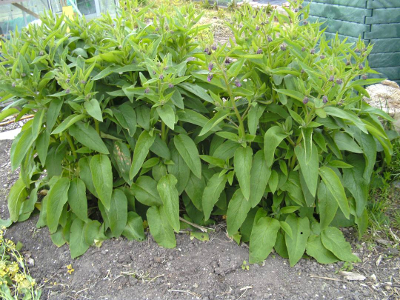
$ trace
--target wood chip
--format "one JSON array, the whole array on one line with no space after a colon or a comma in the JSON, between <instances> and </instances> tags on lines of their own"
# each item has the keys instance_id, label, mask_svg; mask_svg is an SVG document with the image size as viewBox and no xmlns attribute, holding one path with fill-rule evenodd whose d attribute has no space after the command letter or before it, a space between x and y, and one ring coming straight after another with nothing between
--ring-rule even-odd
<instances>
[{"instance_id":1,"label":"wood chip","mask_svg":"<svg viewBox=\"0 0 400 300\"><path fill-rule=\"evenodd\" d=\"M352 272L340 271L339 274L343 276L346 280L353 281L362 281L366 279L367 278L363 275L358 273Z\"/></svg>"}]
</instances>

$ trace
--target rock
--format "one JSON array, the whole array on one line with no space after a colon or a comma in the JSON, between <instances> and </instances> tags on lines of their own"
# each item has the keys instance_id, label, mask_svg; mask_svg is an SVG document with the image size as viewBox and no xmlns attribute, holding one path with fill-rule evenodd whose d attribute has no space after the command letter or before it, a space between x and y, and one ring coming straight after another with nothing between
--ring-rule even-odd
<instances>
[{"instance_id":1,"label":"rock","mask_svg":"<svg viewBox=\"0 0 400 300\"><path fill-rule=\"evenodd\" d=\"M369 86L366 88L371 98L364 98L365 101L369 103L373 107L381 109L387 113L395 119L394 124L393 124L396 131L400 133L400 88L398 84L392 81L384 80L382 83Z\"/></svg>"}]
</instances>

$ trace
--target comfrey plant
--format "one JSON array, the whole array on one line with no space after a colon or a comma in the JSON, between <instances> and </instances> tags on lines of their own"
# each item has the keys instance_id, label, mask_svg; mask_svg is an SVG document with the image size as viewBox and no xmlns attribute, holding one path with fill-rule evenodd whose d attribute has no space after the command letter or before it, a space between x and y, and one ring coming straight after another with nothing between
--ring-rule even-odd
<instances>
[{"instance_id":1,"label":"comfrey plant","mask_svg":"<svg viewBox=\"0 0 400 300\"><path fill-rule=\"evenodd\" d=\"M364 85L374 83L377 79L356 79L372 72L365 60L371 49L360 42L355 47L337 39L327 43L317 25L299 20L308 13L299 3L293 3L287 17L274 13L270 16L246 6L236 12L230 26L236 39L228 45L199 45L195 37L208 26L197 26L200 17L192 5L176 10L175 15L164 15L162 9L152 11L153 21L144 20L149 8L138 8L135 15L122 11L122 16L115 19L108 16L93 20L44 17L42 26L30 28L2 43L2 51L6 61L0 65L1 101L9 103L0 116L34 113L35 117L24 125L11 150L12 169L21 168L20 178L11 189L8 202L12 222L27 220L34 210L41 212L37 227L47 226L57 246L69 243L72 258L81 255L93 244L98 244L106 238L124 236L129 239L143 240L147 224L155 241L166 248L176 247L175 235L186 223L208 225L225 216L228 234L236 240L250 243L250 263L263 261L273 249L295 265L305 252L321 263L358 260L337 226L356 224L361 237L368 223L366 209L371 174L375 164L377 151L384 151L387 163L391 160L392 145L378 118L391 119L387 115L363 102Z\"/></svg>"}]
</instances>

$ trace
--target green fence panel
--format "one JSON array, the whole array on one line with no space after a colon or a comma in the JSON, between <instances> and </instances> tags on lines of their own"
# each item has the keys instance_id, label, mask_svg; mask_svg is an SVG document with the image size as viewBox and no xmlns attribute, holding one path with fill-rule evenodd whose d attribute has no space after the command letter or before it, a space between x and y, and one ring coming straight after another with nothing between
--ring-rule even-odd
<instances>
[{"instance_id":1,"label":"green fence panel","mask_svg":"<svg viewBox=\"0 0 400 300\"><path fill-rule=\"evenodd\" d=\"M369 57L369 65L382 74L374 76L389 78L388 79L400 82L400 0L314 0L312 1L306 0L303 5L310 5L309 21L325 22L320 26L326 29L325 34L327 39L333 38L337 32L341 39L347 38L348 42L356 42L359 36L367 43L372 43L374 47Z\"/></svg>"}]
</instances>

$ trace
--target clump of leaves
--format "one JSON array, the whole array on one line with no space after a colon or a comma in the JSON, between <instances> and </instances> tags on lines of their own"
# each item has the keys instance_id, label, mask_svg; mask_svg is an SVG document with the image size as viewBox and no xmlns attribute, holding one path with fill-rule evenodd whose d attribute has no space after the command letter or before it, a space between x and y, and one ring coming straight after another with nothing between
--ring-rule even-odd
<instances>
[{"instance_id":1,"label":"clump of leaves","mask_svg":"<svg viewBox=\"0 0 400 300\"><path fill-rule=\"evenodd\" d=\"M392 145L378 118L390 120L388 115L362 101L365 85L380 81L376 79L356 79L367 73L373 73L365 58L372 48L360 42L354 46L338 40L326 41L317 24L306 23L299 17L307 15L307 8L301 8L299 3L293 3L287 17L274 12L269 16L246 5L236 12L230 27L236 39L228 45L199 45L195 37L208 26L196 24L201 17L191 4L176 10L174 15L154 8L152 23L144 18L150 8L140 8L135 15L122 11L122 16L115 19L108 16L93 20L44 17L42 26L33 26L1 44L5 60L0 67L1 97L10 103L1 115L35 113L35 117L24 125L11 150L12 169L21 168L20 178L11 189L8 200L10 215L13 222L26 220L35 209L41 211L37 227L47 226L55 243L59 246L68 242L72 258L81 255L93 244L99 245L106 238L124 236L129 239L144 240L144 224L148 224L152 236L162 247L176 247L175 234L186 224L208 225L226 215L227 233L237 241L250 242L250 264L264 260L273 249L283 257L288 257L293 267L306 252L322 264L340 260L353 262L358 260L337 226L357 224L361 237L368 223L366 208L371 174L374 168L377 151L383 151L387 162L391 160ZM37 197L39 190L44 198Z\"/></svg>"},{"instance_id":2,"label":"clump of leaves","mask_svg":"<svg viewBox=\"0 0 400 300\"><path fill-rule=\"evenodd\" d=\"M0 295L2 299L11 300L18 299L31 300L40 299L41 291L38 287L34 279L30 276L28 268L23 257L19 252L19 247L11 240L4 238L5 231L5 227L2 227L0 231L0 254L1 258L0 263Z\"/></svg>"}]
</instances>

